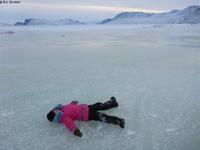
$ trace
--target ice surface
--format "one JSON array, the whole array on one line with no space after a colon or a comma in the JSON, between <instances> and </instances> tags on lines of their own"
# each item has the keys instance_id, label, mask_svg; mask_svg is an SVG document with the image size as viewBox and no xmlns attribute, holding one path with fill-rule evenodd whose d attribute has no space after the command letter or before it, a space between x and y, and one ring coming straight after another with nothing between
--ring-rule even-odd
<instances>
[{"instance_id":1,"label":"ice surface","mask_svg":"<svg viewBox=\"0 0 200 150\"><path fill-rule=\"evenodd\" d=\"M200 144L200 43L200 25L171 25L155 26L151 25L147 26L109 26L78 26L74 27L70 26L64 27L0 27L0 33L6 33L11 30L14 34L0 34L0 150L53 150L57 149L62 150L66 149L71 150L112 150L176 150L200 150ZM111 96L116 96L119 102L119 108L106 111L106 113L115 115L126 118L126 127L124 130L116 126L103 123L93 122L76 122L85 137L79 138L72 135L61 125L57 125L49 123L46 118L46 113L54 106L59 103L66 103L77 98L80 102L89 104L99 101L107 101Z\"/></svg>"}]
</instances>

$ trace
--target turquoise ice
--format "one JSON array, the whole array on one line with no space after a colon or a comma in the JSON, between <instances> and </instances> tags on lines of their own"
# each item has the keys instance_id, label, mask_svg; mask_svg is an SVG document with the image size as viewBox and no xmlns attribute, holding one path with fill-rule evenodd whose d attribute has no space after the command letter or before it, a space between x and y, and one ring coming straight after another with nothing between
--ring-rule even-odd
<instances>
[{"instance_id":1,"label":"turquoise ice","mask_svg":"<svg viewBox=\"0 0 200 150\"><path fill-rule=\"evenodd\" d=\"M123 150L199 150L200 146L200 46L200 25L154 25L116 26L112 25L104 26L97 26L37 27L0 27L0 150L52 150L59 149L78 150L82 149L87 150ZM72 100L78 100L82 103L93 103L97 101L107 101L111 96L115 96L119 103L119 107L105 112L106 113L126 118L126 127L124 130L116 126L97 122L76 122L85 137L80 139L72 135L64 126L52 124L47 121L46 116L47 112L57 104L70 102Z\"/></svg>"}]
</instances>

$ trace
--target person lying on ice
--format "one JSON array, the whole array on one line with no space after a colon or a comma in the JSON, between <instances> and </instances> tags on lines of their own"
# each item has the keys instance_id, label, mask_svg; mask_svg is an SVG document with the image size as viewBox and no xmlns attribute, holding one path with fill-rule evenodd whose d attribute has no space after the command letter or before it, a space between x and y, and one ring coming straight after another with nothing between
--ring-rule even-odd
<instances>
[{"instance_id":1,"label":"person lying on ice","mask_svg":"<svg viewBox=\"0 0 200 150\"><path fill-rule=\"evenodd\" d=\"M75 135L79 137L82 137L82 133L81 132L77 127L74 122L74 120L85 121L92 121L90 120L100 121L113 124L118 125L122 128L124 128L125 124L125 120L121 118L115 117L117 116L111 116L98 111L102 110L106 110L111 108L118 107L118 103L115 98L116 97L111 97L110 100L104 103L98 102L92 105L82 104L78 104L78 101L73 101L69 104L64 105L60 104L58 105L50 111L47 115L47 119L51 122L58 123L62 123Z\"/></svg>"}]
</instances>

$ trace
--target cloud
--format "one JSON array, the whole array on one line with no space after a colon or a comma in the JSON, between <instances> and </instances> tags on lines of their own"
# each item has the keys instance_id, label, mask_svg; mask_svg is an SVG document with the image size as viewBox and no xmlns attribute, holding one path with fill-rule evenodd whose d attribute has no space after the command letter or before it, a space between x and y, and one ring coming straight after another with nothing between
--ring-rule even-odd
<instances>
[{"instance_id":1,"label":"cloud","mask_svg":"<svg viewBox=\"0 0 200 150\"><path fill-rule=\"evenodd\" d=\"M24 8L30 8L36 10L34 9L43 10L60 10L60 11L64 10L69 11L69 10L74 11L102 11L115 12L132 11L130 12L134 11L151 12L162 12L159 10L143 9L127 7L117 7L113 6L99 5L89 5L71 4L54 4L36 3L27 3L23 4Z\"/></svg>"}]
</instances>

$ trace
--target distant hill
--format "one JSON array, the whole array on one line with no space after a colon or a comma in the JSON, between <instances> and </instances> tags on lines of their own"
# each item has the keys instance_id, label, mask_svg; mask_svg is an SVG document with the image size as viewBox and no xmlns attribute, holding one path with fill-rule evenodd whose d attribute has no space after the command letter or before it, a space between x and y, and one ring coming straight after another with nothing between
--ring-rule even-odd
<instances>
[{"instance_id":1,"label":"distant hill","mask_svg":"<svg viewBox=\"0 0 200 150\"><path fill-rule=\"evenodd\" d=\"M70 19L66 19L56 20L52 21L44 19L35 19L31 18L29 19L25 19L24 22L16 22L15 25L20 25L24 26L31 25L83 25L84 23L82 22Z\"/></svg>"},{"instance_id":2,"label":"distant hill","mask_svg":"<svg viewBox=\"0 0 200 150\"><path fill-rule=\"evenodd\" d=\"M113 18L109 18L104 20L99 23L102 24L185 24L189 23L190 24L194 23L195 24L200 23L200 6L191 6L181 10L174 10L169 12L161 13L153 13L135 12L123 12L117 15Z\"/></svg>"},{"instance_id":3,"label":"distant hill","mask_svg":"<svg viewBox=\"0 0 200 150\"><path fill-rule=\"evenodd\" d=\"M12 26L12 24L6 23L0 23L0 26Z\"/></svg>"}]
</instances>

